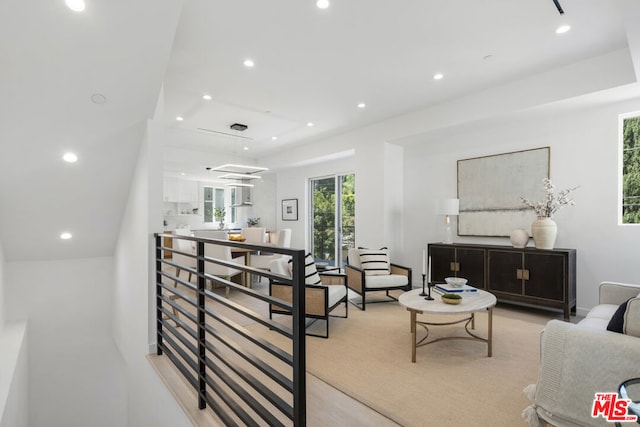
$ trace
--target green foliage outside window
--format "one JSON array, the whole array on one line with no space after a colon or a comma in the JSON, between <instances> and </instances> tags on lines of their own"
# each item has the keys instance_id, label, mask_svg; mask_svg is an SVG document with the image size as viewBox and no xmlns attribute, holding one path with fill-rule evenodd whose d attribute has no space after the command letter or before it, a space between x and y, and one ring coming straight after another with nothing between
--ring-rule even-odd
<instances>
[{"instance_id":1,"label":"green foliage outside window","mask_svg":"<svg viewBox=\"0 0 640 427\"><path fill-rule=\"evenodd\" d=\"M341 194L336 195L336 181L335 177L313 180L313 253L315 258L331 262L335 261L336 229L336 221L340 219L336 217L336 197L341 197L341 232L341 244L342 260L346 260L348 248L355 244L355 174L339 176L339 186L338 190Z\"/></svg>"},{"instance_id":2,"label":"green foliage outside window","mask_svg":"<svg viewBox=\"0 0 640 427\"><path fill-rule=\"evenodd\" d=\"M625 224L636 224L640 223L640 115L639 117L627 118L623 120L623 189L622 212L622 222Z\"/></svg>"},{"instance_id":3,"label":"green foliage outside window","mask_svg":"<svg viewBox=\"0 0 640 427\"><path fill-rule=\"evenodd\" d=\"M335 178L328 178L314 181L313 186L313 219L314 223L313 232L313 254L316 259L329 260L334 259L335 249Z\"/></svg>"}]
</instances>

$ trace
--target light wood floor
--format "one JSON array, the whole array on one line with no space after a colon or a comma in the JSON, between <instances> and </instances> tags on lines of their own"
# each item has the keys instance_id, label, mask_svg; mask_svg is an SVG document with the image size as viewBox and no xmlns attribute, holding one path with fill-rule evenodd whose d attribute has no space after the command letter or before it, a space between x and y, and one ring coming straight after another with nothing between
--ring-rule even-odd
<instances>
[{"instance_id":1,"label":"light wood floor","mask_svg":"<svg viewBox=\"0 0 640 427\"><path fill-rule=\"evenodd\" d=\"M307 374L307 425L312 426L326 426L333 425L358 427L359 426L377 426L384 427L399 426L396 423L310 374ZM192 422L194 426L224 426L211 409L199 410L196 392L166 356L149 355L147 358ZM266 279L262 282L253 284L254 289L267 292ZM230 298L233 299L233 291Z\"/></svg>"},{"instance_id":2,"label":"light wood floor","mask_svg":"<svg viewBox=\"0 0 640 427\"><path fill-rule=\"evenodd\" d=\"M399 425L320 380L313 375L307 374L307 426L365 426L390 427ZM149 355L148 359L192 422L194 426L201 427L224 426L211 409L199 410L195 391L165 356Z\"/></svg>"}]
</instances>

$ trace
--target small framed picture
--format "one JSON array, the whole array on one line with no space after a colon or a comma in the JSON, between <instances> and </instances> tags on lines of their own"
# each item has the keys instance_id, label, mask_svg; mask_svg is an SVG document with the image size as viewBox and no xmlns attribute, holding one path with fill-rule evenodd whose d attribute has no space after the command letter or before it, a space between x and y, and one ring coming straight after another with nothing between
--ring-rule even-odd
<instances>
[{"instance_id":1,"label":"small framed picture","mask_svg":"<svg viewBox=\"0 0 640 427\"><path fill-rule=\"evenodd\" d=\"M289 221L298 221L298 199L283 199L282 202L282 220Z\"/></svg>"}]
</instances>

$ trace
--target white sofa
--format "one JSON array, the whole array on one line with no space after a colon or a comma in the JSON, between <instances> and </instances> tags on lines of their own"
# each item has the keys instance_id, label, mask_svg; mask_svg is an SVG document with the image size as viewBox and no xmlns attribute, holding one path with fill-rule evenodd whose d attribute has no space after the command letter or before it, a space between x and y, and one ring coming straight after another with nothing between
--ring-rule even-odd
<instances>
[{"instance_id":1,"label":"white sofa","mask_svg":"<svg viewBox=\"0 0 640 427\"><path fill-rule=\"evenodd\" d=\"M547 324L541 336L541 365L537 383L526 388L525 393L534 403L523 411L523 417L534 427L548 424L561 427L596 426L612 426L601 416L593 418L591 412L596 392L617 392L620 384L626 380L640 377L640 285L604 282L599 286L599 304L592 309L585 318L576 324L553 320ZM611 318L621 304L629 300L624 318L624 333L608 331L607 327Z\"/></svg>"}]
</instances>

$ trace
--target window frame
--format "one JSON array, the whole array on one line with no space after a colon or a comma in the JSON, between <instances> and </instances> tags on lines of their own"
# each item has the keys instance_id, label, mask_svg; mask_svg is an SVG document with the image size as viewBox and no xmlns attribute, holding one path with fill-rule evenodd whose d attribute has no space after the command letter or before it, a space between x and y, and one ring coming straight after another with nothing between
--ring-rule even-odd
<instances>
[{"instance_id":1,"label":"window frame","mask_svg":"<svg viewBox=\"0 0 640 427\"><path fill-rule=\"evenodd\" d=\"M625 152L624 143L624 137L625 121L629 119L636 119L640 120L640 110L619 115L618 144L618 194L617 217L618 226L639 226L640 222L624 222L624 179L625 161L624 156ZM640 153L640 135L638 138L639 146L632 148Z\"/></svg>"}]
</instances>

